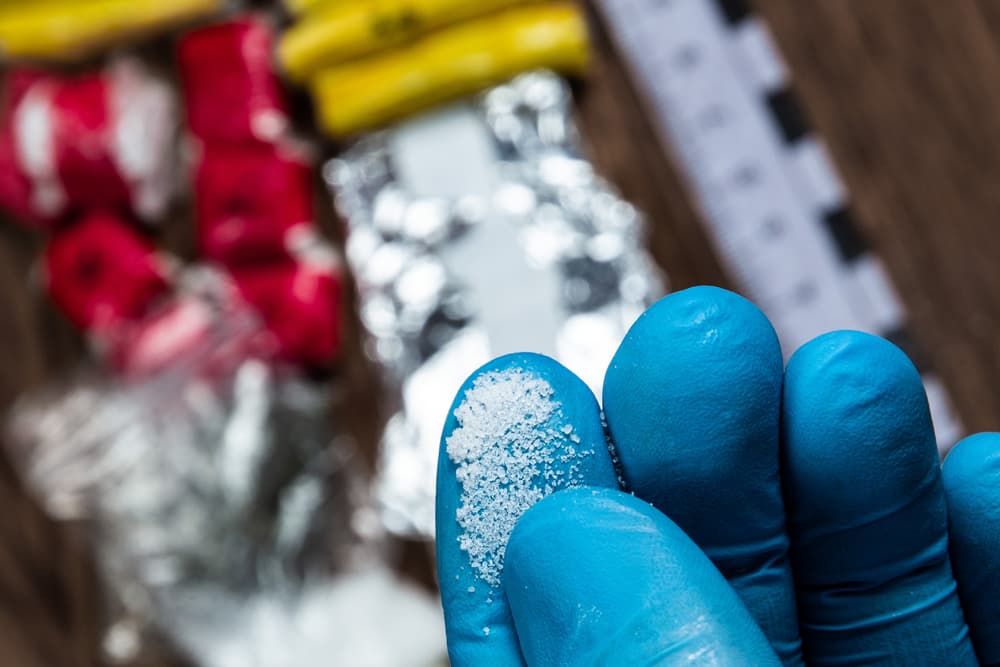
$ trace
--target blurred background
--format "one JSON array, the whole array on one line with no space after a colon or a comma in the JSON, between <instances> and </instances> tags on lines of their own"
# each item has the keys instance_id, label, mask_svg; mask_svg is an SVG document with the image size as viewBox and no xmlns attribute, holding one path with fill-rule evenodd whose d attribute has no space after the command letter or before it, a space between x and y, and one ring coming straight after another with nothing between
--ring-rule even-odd
<instances>
[{"instance_id":1,"label":"blurred background","mask_svg":"<svg viewBox=\"0 0 1000 667\"><path fill-rule=\"evenodd\" d=\"M0 663L11 665L408 665L446 665L431 553L435 432L462 377L491 355L524 347L555 355L595 386L616 342L643 307L662 294L702 283L736 289L763 305L787 348L829 327L869 328L903 346L927 379L943 453L961 433L1000 429L1000 281L996 280L1000 199L1000 3L989 0L819 0L564 2L421 0L290 0L286 3L129 0L0 0L4 87L0 121L0 408L6 416L0 467ZM778 158L735 173L747 190L729 189L720 171L748 149ZM739 129L717 141L696 134L700 121ZM772 245L763 245L747 222L758 215Z\"/></svg>"}]
</instances>

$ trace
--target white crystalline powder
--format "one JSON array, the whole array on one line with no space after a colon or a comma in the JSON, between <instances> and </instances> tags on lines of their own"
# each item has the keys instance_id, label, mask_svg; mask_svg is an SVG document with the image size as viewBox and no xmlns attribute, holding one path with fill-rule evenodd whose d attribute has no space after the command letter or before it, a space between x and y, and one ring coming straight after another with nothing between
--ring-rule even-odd
<instances>
[{"instance_id":1,"label":"white crystalline powder","mask_svg":"<svg viewBox=\"0 0 1000 667\"><path fill-rule=\"evenodd\" d=\"M462 530L458 538L459 546L468 555L470 564L484 582L494 587L499 586L506 544L516 521L528 508L558 489L580 485L584 480L578 464L595 452L579 447L580 440L566 420L559 403L552 399L553 389L549 383L521 369L485 373L477 378L454 413L458 426L446 440L446 454L457 467L456 476L461 488L461 504L456 513L457 522Z\"/></svg>"}]
</instances>

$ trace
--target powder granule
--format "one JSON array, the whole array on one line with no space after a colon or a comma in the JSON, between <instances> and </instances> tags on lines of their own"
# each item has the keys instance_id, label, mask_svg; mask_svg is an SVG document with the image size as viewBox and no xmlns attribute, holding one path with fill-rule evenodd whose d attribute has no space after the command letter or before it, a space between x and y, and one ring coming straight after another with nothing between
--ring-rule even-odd
<instances>
[{"instance_id":1,"label":"powder granule","mask_svg":"<svg viewBox=\"0 0 1000 667\"><path fill-rule=\"evenodd\" d=\"M506 544L517 520L528 508L556 490L581 485L584 481L579 462L595 453L580 446L580 439L566 420L560 404L552 398L554 390L548 382L522 369L485 372L476 378L454 413L458 425L446 440L446 454L456 466L456 476L461 488L461 504L455 513L461 531L458 537L459 546L468 555L470 564L482 580L493 587L499 586Z\"/></svg>"}]
</instances>

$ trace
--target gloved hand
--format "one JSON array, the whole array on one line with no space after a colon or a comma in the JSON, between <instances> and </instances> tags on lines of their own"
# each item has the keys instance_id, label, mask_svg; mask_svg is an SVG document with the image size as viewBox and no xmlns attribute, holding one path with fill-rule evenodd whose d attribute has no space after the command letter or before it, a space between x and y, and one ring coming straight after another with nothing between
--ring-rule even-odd
<instances>
[{"instance_id":1,"label":"gloved hand","mask_svg":"<svg viewBox=\"0 0 1000 667\"><path fill-rule=\"evenodd\" d=\"M581 380L549 358L527 354L503 356L477 371L460 389L444 429L438 475L438 566L452 662L455 667L527 665L971 665L1000 663L1000 433L973 437L957 446L941 472L925 395L918 374L903 353L882 339L854 332L828 333L800 348L783 374L779 344L767 319L749 302L722 289L695 288L666 297L644 314L629 332L607 371L603 391L607 441L598 404Z\"/></svg>"}]
</instances>

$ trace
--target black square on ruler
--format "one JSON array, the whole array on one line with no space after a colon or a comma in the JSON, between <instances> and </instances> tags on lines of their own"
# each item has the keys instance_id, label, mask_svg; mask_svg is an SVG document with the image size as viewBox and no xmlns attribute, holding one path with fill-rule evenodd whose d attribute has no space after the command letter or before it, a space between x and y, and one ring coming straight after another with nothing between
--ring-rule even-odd
<instances>
[{"instance_id":1,"label":"black square on ruler","mask_svg":"<svg viewBox=\"0 0 1000 667\"><path fill-rule=\"evenodd\" d=\"M867 251L867 245L850 210L845 207L839 207L824 214L823 220L829 232L832 236L837 246L842 260L846 263L851 263Z\"/></svg>"},{"instance_id":2,"label":"black square on ruler","mask_svg":"<svg viewBox=\"0 0 1000 667\"><path fill-rule=\"evenodd\" d=\"M779 127L784 138L789 144L794 143L807 134L809 128L804 115L791 89L784 88L768 94L767 99L773 118Z\"/></svg>"},{"instance_id":3,"label":"black square on ruler","mask_svg":"<svg viewBox=\"0 0 1000 667\"><path fill-rule=\"evenodd\" d=\"M909 358L921 374L931 371L927 358L917 344L915 340L905 327L900 327L883 333L883 337L901 349Z\"/></svg>"},{"instance_id":4,"label":"black square on ruler","mask_svg":"<svg viewBox=\"0 0 1000 667\"><path fill-rule=\"evenodd\" d=\"M718 5L722 12L727 22L734 25L740 22L749 16L750 12L748 5L744 0L716 0Z\"/></svg>"}]
</instances>

